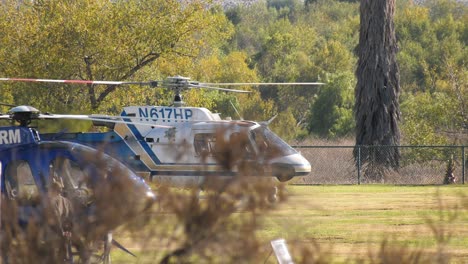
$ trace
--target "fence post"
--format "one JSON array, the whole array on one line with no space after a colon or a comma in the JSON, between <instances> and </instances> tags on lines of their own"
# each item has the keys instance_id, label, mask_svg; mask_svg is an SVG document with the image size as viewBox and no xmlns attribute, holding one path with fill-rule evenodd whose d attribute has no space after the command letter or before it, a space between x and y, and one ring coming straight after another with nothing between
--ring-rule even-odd
<instances>
[{"instance_id":1,"label":"fence post","mask_svg":"<svg viewBox=\"0 0 468 264\"><path fill-rule=\"evenodd\" d=\"M357 170L358 174L358 185L360 185L361 171L361 147L360 145L356 147L358 147L357 163L358 171Z\"/></svg>"},{"instance_id":2,"label":"fence post","mask_svg":"<svg viewBox=\"0 0 468 264\"><path fill-rule=\"evenodd\" d=\"M465 156L465 146L462 146L462 184L465 184L465 165L466 161Z\"/></svg>"}]
</instances>

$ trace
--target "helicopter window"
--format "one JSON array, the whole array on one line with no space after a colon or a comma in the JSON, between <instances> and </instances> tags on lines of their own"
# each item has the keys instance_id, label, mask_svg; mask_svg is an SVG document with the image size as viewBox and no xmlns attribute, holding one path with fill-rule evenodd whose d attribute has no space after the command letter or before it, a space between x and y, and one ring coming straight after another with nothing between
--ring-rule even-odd
<instances>
[{"instance_id":1,"label":"helicopter window","mask_svg":"<svg viewBox=\"0 0 468 264\"><path fill-rule=\"evenodd\" d=\"M72 190L83 187L86 183L86 174L80 168L77 163L67 158L59 157L52 161L50 165L50 170L49 175L51 175L55 181L59 182L66 190Z\"/></svg>"},{"instance_id":2,"label":"helicopter window","mask_svg":"<svg viewBox=\"0 0 468 264\"><path fill-rule=\"evenodd\" d=\"M39 197L39 193L30 167L27 161L21 160L19 161L15 161L8 164L5 171L5 183L7 191L9 198L14 199L23 202L32 201L36 201Z\"/></svg>"},{"instance_id":3,"label":"helicopter window","mask_svg":"<svg viewBox=\"0 0 468 264\"><path fill-rule=\"evenodd\" d=\"M214 134L208 133L201 133L199 134L195 134L194 139L194 145L197 156L199 156L203 154L206 154L213 155L215 151L216 138Z\"/></svg>"},{"instance_id":4,"label":"helicopter window","mask_svg":"<svg viewBox=\"0 0 468 264\"><path fill-rule=\"evenodd\" d=\"M254 154L254 151L251 144L250 140L247 139L249 138L245 136L247 135L239 132L235 132L230 135L229 142L232 146L233 145L239 146L244 149L241 150L243 155L248 158L252 158Z\"/></svg>"},{"instance_id":5,"label":"helicopter window","mask_svg":"<svg viewBox=\"0 0 468 264\"><path fill-rule=\"evenodd\" d=\"M297 153L297 151L295 150L275 134L267 128L263 127L259 127L251 130L251 135L255 142L257 146L259 153L265 155L265 157L271 158L290 155Z\"/></svg>"}]
</instances>

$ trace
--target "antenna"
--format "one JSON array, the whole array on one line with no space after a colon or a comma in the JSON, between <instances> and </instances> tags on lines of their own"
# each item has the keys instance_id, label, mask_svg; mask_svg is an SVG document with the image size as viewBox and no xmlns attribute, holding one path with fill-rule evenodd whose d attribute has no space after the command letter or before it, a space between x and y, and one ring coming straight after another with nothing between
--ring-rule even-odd
<instances>
[{"instance_id":1,"label":"antenna","mask_svg":"<svg viewBox=\"0 0 468 264\"><path fill-rule=\"evenodd\" d=\"M270 123L279 115L277 114L275 115L267 121L264 121L260 122L261 125L266 127L270 125Z\"/></svg>"},{"instance_id":2,"label":"antenna","mask_svg":"<svg viewBox=\"0 0 468 264\"><path fill-rule=\"evenodd\" d=\"M229 100L230 103L234 109L237 115L239 116L240 120L244 120L242 116L240 114L235 106L232 102L233 101Z\"/></svg>"}]
</instances>

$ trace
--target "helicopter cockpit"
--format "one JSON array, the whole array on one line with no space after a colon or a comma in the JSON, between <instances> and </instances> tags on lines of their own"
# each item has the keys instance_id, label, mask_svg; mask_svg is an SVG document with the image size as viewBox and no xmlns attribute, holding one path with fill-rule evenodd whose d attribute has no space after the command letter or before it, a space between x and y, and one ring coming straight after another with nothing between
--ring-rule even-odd
<instances>
[{"instance_id":1,"label":"helicopter cockpit","mask_svg":"<svg viewBox=\"0 0 468 264\"><path fill-rule=\"evenodd\" d=\"M257 161L261 163L264 167L264 174L274 176L280 181L287 181L296 176L300 176L307 175L311 169L310 163L298 152L290 146L278 136L269 129L267 125L259 124L257 126L253 126L249 133L257 154Z\"/></svg>"},{"instance_id":2,"label":"helicopter cockpit","mask_svg":"<svg viewBox=\"0 0 468 264\"><path fill-rule=\"evenodd\" d=\"M57 157L50 163L49 168L49 174L52 178L52 181L57 182L62 188L65 195L73 200L78 202L82 205L86 205L92 203L92 188L89 187L88 181L89 177L85 170L81 169L77 162L65 157Z\"/></svg>"},{"instance_id":3,"label":"helicopter cockpit","mask_svg":"<svg viewBox=\"0 0 468 264\"><path fill-rule=\"evenodd\" d=\"M256 146L259 153L265 153L265 158L269 159L284 156L292 155L298 152L291 147L278 136L271 131L268 127L264 126L260 126L255 128L250 131L250 134Z\"/></svg>"},{"instance_id":4,"label":"helicopter cockpit","mask_svg":"<svg viewBox=\"0 0 468 264\"><path fill-rule=\"evenodd\" d=\"M274 133L265 125L249 121L237 121L229 123L223 121L218 122L201 122L193 125L193 146L197 157L208 157L210 162L215 162L216 153L228 143L227 147L236 153L236 157L246 161L252 162L257 166L262 168L261 170L264 176L273 176L277 178L281 181L286 181L296 176L306 175L310 172L311 166L309 162L299 153Z\"/></svg>"}]
</instances>

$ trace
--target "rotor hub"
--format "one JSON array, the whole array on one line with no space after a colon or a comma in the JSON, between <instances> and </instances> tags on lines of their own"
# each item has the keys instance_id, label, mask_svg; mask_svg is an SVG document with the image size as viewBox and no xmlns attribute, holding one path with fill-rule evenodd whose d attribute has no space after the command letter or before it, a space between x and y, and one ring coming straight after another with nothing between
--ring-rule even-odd
<instances>
[{"instance_id":1,"label":"rotor hub","mask_svg":"<svg viewBox=\"0 0 468 264\"><path fill-rule=\"evenodd\" d=\"M31 122L31 120L40 118L39 117L40 111L37 109L31 106L27 106L23 105L24 106L17 106L11 109L8 113L9 114L11 119L20 123L20 126L28 126Z\"/></svg>"},{"instance_id":2,"label":"rotor hub","mask_svg":"<svg viewBox=\"0 0 468 264\"><path fill-rule=\"evenodd\" d=\"M190 88L192 83L193 82L189 82L190 78L181 76L175 76L173 77L169 77L164 81L163 82L163 86L174 90L175 94L173 104L176 107L180 107L184 105L182 98L181 92Z\"/></svg>"}]
</instances>

